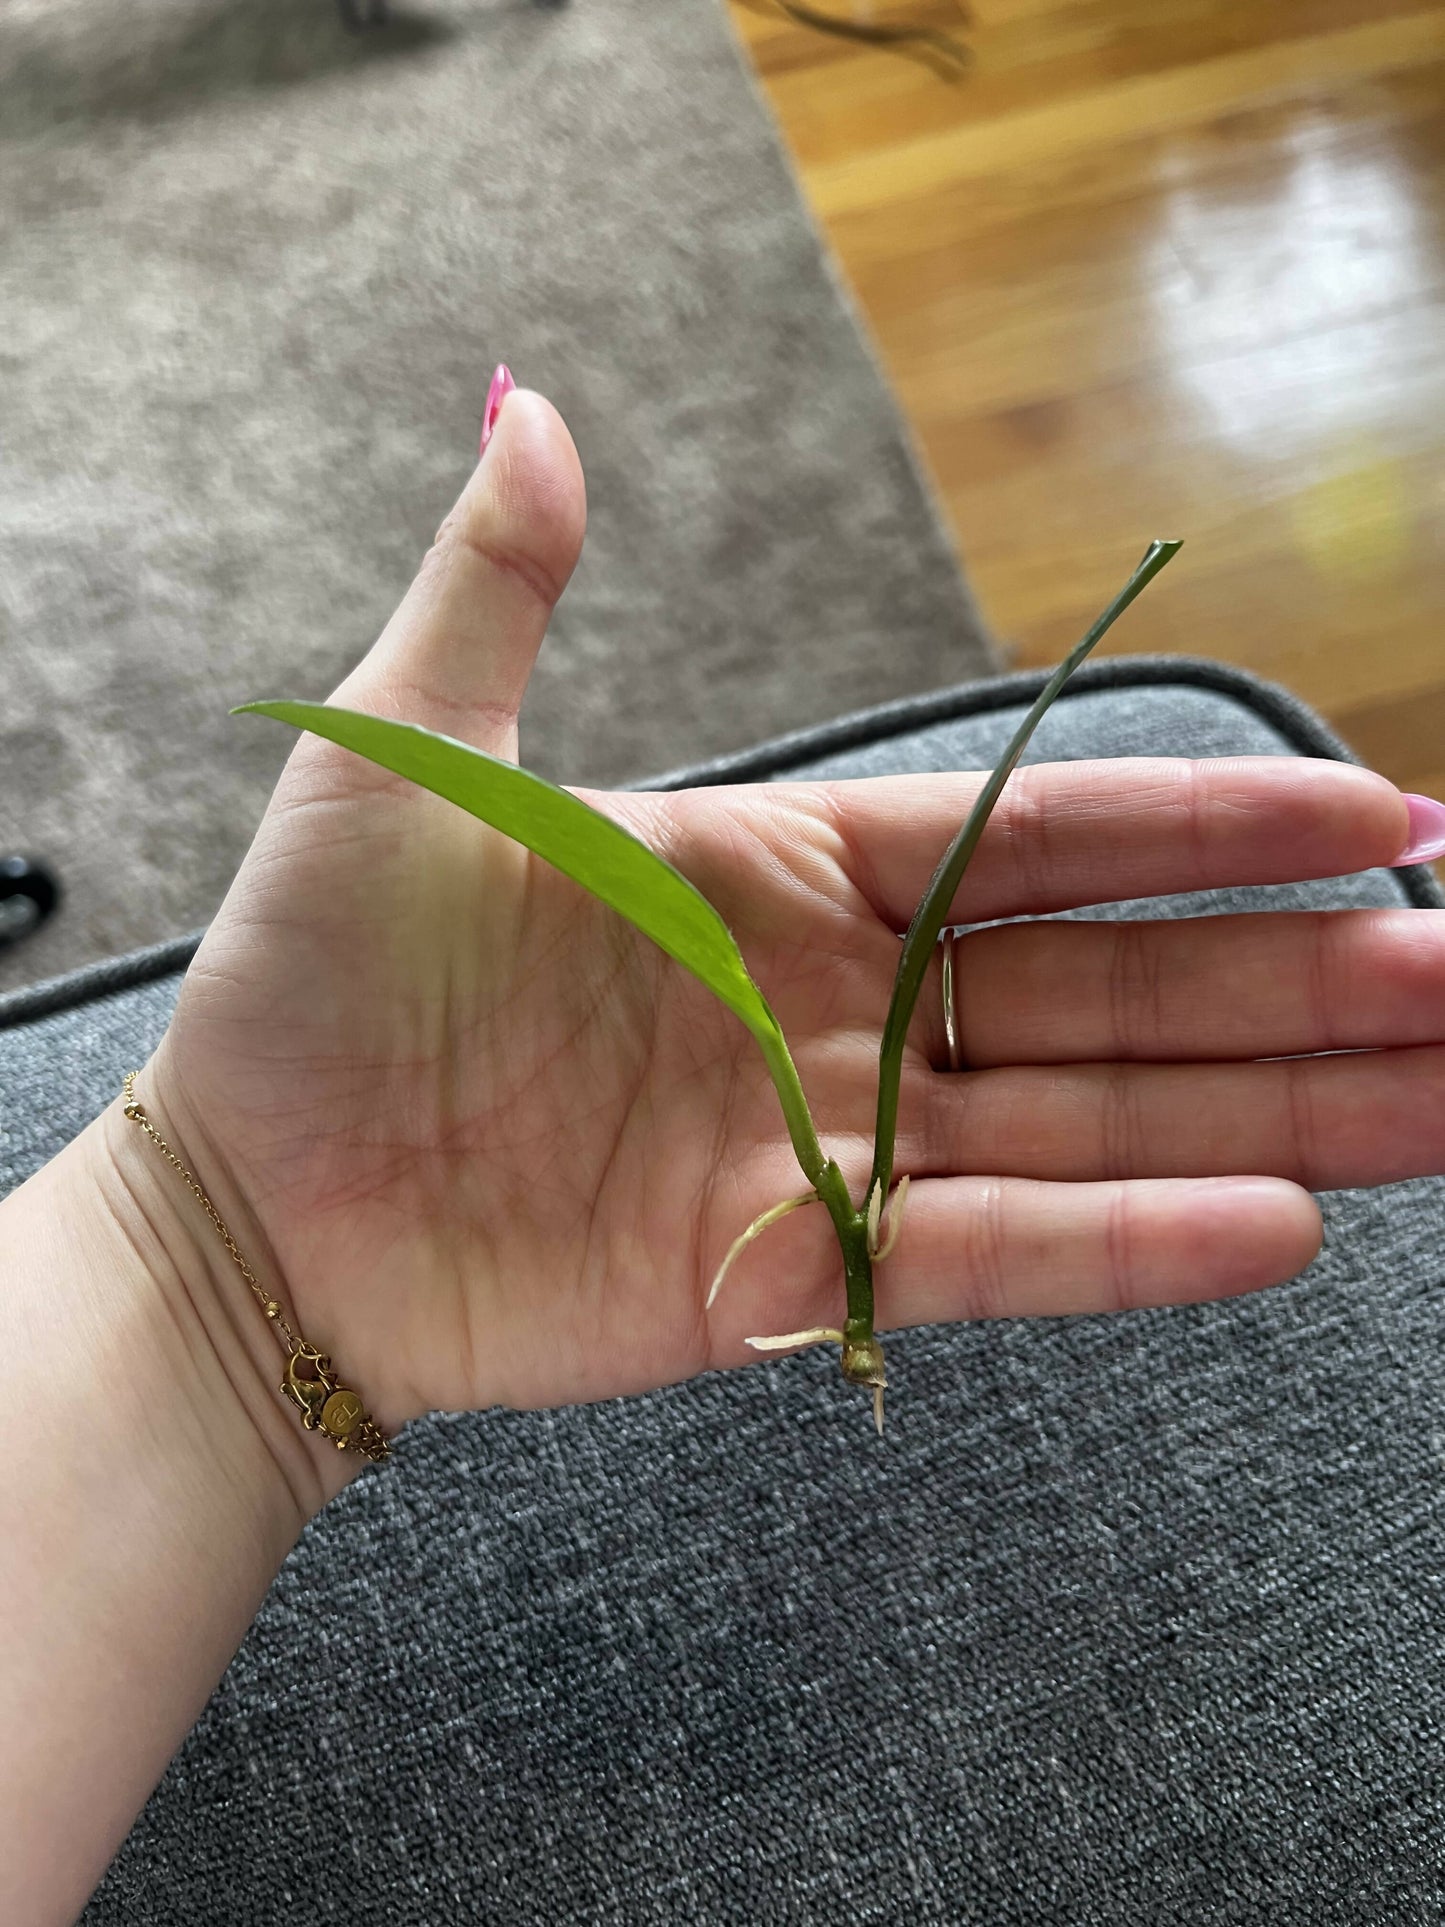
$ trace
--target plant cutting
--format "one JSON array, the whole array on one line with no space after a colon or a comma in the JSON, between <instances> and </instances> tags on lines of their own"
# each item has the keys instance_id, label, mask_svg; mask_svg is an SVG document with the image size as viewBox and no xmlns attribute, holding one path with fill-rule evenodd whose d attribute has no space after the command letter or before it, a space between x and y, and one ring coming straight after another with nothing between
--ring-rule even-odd
<instances>
[{"instance_id":1,"label":"plant cutting","mask_svg":"<svg viewBox=\"0 0 1445 1927\"><path fill-rule=\"evenodd\" d=\"M286 700L247 703L232 713L266 715L321 736L446 799L547 861L617 912L702 983L752 1033L765 1061L807 1189L768 1208L739 1233L714 1277L709 1305L722 1287L729 1265L767 1228L795 1209L821 1202L832 1223L842 1263L844 1307L841 1325L749 1339L762 1352L826 1342L839 1344L844 1379L871 1392L875 1422L881 1433L886 1380L883 1350L874 1328L874 1266L885 1261L903 1230L908 1173L895 1185L894 1155L905 1042L929 962L983 831L1041 718L1113 623L1180 548L1177 541L1156 541L1086 634L1060 663L1021 723L956 836L944 851L905 933L879 1047L876 1122L871 1170L856 1200L836 1160L821 1144L788 1041L721 915L692 883L631 832L575 795L505 760L417 725L332 705Z\"/></svg>"}]
</instances>

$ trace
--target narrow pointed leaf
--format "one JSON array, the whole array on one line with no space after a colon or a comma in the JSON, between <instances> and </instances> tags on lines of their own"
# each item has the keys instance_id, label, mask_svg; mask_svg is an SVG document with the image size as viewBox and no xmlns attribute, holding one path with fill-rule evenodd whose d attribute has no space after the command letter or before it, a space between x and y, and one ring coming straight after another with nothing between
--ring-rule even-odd
<instances>
[{"instance_id":1,"label":"narrow pointed leaf","mask_svg":"<svg viewBox=\"0 0 1445 1927\"><path fill-rule=\"evenodd\" d=\"M874 1164L869 1187L890 1188L903 1052L907 1033L933 950L946 921L955 894L994 807L1041 719L1073 674L1121 614L1180 549L1180 540L1153 541L1123 588L1054 671L1008 745L965 822L938 865L904 938L880 1049L880 1071Z\"/></svg>"},{"instance_id":2,"label":"narrow pointed leaf","mask_svg":"<svg viewBox=\"0 0 1445 1927\"><path fill-rule=\"evenodd\" d=\"M759 1042L778 1093L798 1162L810 1184L819 1183L826 1164L783 1032L719 913L688 880L624 827L564 789L474 747L416 725L328 704L281 700L241 704L232 713L266 715L320 735L438 794L519 842L609 905L696 977L739 1018Z\"/></svg>"},{"instance_id":3,"label":"narrow pointed leaf","mask_svg":"<svg viewBox=\"0 0 1445 1927\"><path fill-rule=\"evenodd\" d=\"M530 772L466 744L415 725L331 705L294 701L272 701L244 704L235 713L261 713L318 734L440 795L532 850L617 911L699 979L756 1034L777 1032L776 1018L749 974L734 938L717 911L688 880L627 829L572 794Z\"/></svg>"}]
</instances>

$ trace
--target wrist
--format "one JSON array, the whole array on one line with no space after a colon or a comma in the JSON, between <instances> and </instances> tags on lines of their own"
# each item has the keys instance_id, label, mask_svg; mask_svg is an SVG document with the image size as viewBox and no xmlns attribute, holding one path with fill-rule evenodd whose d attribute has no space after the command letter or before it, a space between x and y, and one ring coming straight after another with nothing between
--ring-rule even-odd
<instances>
[{"instance_id":1,"label":"wrist","mask_svg":"<svg viewBox=\"0 0 1445 1927\"><path fill-rule=\"evenodd\" d=\"M241 1462L276 1506L293 1514L296 1531L350 1480L359 1460L302 1427L301 1414L280 1393L288 1351L194 1193L136 1123L127 1118L119 1095L71 1147L79 1155L74 1185L93 1200L99 1235L123 1257L129 1291L144 1303L143 1333L169 1371L173 1397L214 1449ZM197 1152L150 1068L139 1078L137 1091L153 1124L202 1185L260 1280L267 1280L269 1255L248 1209L204 1147Z\"/></svg>"},{"instance_id":2,"label":"wrist","mask_svg":"<svg viewBox=\"0 0 1445 1927\"><path fill-rule=\"evenodd\" d=\"M242 1315L253 1310L203 1244L212 1227L180 1181L161 1159L115 1103L0 1206L0 1356L6 1368L0 1411L0 1456L13 1471L0 1485L0 1734L0 1919L74 1919L177 1746L201 1712L308 1518L351 1470L295 1425L277 1395L280 1354L258 1309L259 1345Z\"/></svg>"}]
</instances>

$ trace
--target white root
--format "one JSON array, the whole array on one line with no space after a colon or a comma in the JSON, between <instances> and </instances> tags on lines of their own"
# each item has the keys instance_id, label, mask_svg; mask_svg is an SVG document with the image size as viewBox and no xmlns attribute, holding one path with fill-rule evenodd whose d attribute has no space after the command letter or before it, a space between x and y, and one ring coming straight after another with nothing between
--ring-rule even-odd
<instances>
[{"instance_id":1,"label":"white root","mask_svg":"<svg viewBox=\"0 0 1445 1927\"><path fill-rule=\"evenodd\" d=\"M876 1430L879 1437L883 1436L884 1422L884 1387L876 1386L873 1391L873 1413Z\"/></svg>"},{"instance_id":2,"label":"white root","mask_svg":"<svg viewBox=\"0 0 1445 1927\"><path fill-rule=\"evenodd\" d=\"M876 1256L883 1194L882 1183L876 1183L870 1192L866 1217L866 1242L870 1256Z\"/></svg>"},{"instance_id":3,"label":"white root","mask_svg":"<svg viewBox=\"0 0 1445 1927\"><path fill-rule=\"evenodd\" d=\"M805 1194L784 1200L763 1212L732 1242L712 1282L706 1302L706 1308L711 1309L731 1266L744 1249L773 1224L800 1207L818 1201L817 1191L811 1191Z\"/></svg>"},{"instance_id":4,"label":"white root","mask_svg":"<svg viewBox=\"0 0 1445 1927\"><path fill-rule=\"evenodd\" d=\"M885 1260L894 1249L901 1231L911 1177L904 1175L894 1192L889 1213L887 1235L882 1245L878 1244L879 1210L881 1203L881 1188L876 1189L869 1206L868 1237L870 1255L877 1263Z\"/></svg>"},{"instance_id":5,"label":"white root","mask_svg":"<svg viewBox=\"0 0 1445 1927\"><path fill-rule=\"evenodd\" d=\"M786 1335L763 1337L748 1337L744 1342L755 1349L762 1351L776 1351L830 1341L842 1344L844 1335L841 1330L829 1328L814 1328Z\"/></svg>"}]
</instances>

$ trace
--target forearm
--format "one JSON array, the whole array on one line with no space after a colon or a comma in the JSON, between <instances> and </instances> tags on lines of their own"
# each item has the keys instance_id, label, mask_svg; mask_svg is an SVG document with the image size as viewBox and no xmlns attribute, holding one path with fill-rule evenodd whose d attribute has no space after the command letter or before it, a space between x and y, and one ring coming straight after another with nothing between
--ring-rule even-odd
<instances>
[{"instance_id":1,"label":"forearm","mask_svg":"<svg viewBox=\"0 0 1445 1927\"><path fill-rule=\"evenodd\" d=\"M13 1927L69 1922L78 1912L224 1671L306 1519L347 1478L276 1398L282 1355L198 1207L113 1105L66 1150L0 1206L0 1736L0 1919Z\"/></svg>"}]
</instances>

